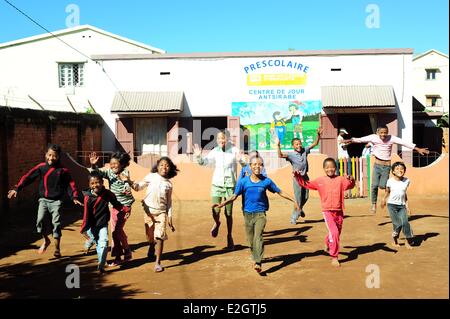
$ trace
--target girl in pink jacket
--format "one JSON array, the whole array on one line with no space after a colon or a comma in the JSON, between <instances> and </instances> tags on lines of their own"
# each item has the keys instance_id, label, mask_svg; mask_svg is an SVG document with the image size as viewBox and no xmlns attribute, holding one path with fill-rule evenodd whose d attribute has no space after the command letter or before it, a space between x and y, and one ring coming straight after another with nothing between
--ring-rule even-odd
<instances>
[{"instance_id":1,"label":"girl in pink jacket","mask_svg":"<svg viewBox=\"0 0 450 319\"><path fill-rule=\"evenodd\" d=\"M326 175L310 181L305 181L298 172L294 172L294 176L299 184L302 187L312 190L318 190L320 198L324 218L328 231L328 233L325 239L326 248L332 258L332 266L340 266L338 259L340 234L342 229L344 214L344 197L345 191L351 189L355 186L355 182L352 176L336 176L336 164L334 158L326 158L323 163L323 167Z\"/></svg>"}]
</instances>

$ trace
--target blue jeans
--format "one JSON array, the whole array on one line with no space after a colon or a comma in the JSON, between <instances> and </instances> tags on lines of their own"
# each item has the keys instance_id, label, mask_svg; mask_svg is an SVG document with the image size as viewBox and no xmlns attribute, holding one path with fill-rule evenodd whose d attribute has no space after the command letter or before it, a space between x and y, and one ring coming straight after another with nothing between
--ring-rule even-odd
<instances>
[{"instance_id":1,"label":"blue jeans","mask_svg":"<svg viewBox=\"0 0 450 319\"><path fill-rule=\"evenodd\" d=\"M377 203L378 192L378 188L385 189L386 187L387 180L388 180L391 167L386 165L382 165L375 163L373 167L372 179L371 190L371 201L372 205Z\"/></svg>"},{"instance_id":2,"label":"blue jeans","mask_svg":"<svg viewBox=\"0 0 450 319\"><path fill-rule=\"evenodd\" d=\"M293 183L294 195L295 199L299 205L302 209L308 199L309 195L309 190L300 186L296 180L297 179L293 179ZM291 224L295 224L299 216L299 212L294 209L296 208L294 208L291 215ZM310 179L309 178L306 173L303 177L306 181Z\"/></svg>"},{"instance_id":3,"label":"blue jeans","mask_svg":"<svg viewBox=\"0 0 450 319\"><path fill-rule=\"evenodd\" d=\"M402 229L404 234L407 239L414 237L413 236L412 230L408 221L407 211L405 205L397 205L388 203L387 205L388 211L392 221L393 226L393 230L392 237L398 238Z\"/></svg>"},{"instance_id":4,"label":"blue jeans","mask_svg":"<svg viewBox=\"0 0 450 319\"><path fill-rule=\"evenodd\" d=\"M87 231L88 236L92 239L93 239L96 245L96 249L98 258L98 268L100 269L104 269L106 263L108 247L108 227L107 225L103 227L92 227L88 230Z\"/></svg>"}]
</instances>

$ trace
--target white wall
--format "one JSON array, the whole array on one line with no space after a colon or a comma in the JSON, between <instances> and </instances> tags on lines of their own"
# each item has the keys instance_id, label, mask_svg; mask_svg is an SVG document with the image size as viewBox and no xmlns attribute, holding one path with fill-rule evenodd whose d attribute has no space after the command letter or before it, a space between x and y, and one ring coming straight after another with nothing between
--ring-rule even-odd
<instances>
[{"instance_id":1,"label":"white wall","mask_svg":"<svg viewBox=\"0 0 450 319\"><path fill-rule=\"evenodd\" d=\"M268 58L260 57L258 58L171 59L125 60L104 61L104 66L119 88L124 91L184 91L189 108L192 116L226 116L231 115L231 102L248 102L255 98L248 94L244 66ZM403 55L372 55L293 57L274 57L269 59L281 59L294 61L309 66L308 75L308 80L302 100L321 100L321 86L334 85L392 85L394 89L401 114L399 120L400 136L407 141L412 141L412 90L410 77L412 54ZM110 106L109 102L112 98L104 94L96 104L106 107L102 112L107 113ZM341 68L342 72L331 72L330 68ZM171 75L160 75L160 72L171 72Z\"/></svg>"},{"instance_id":2,"label":"white wall","mask_svg":"<svg viewBox=\"0 0 450 319\"><path fill-rule=\"evenodd\" d=\"M449 97L448 93L449 83L449 62L448 57L446 57L433 51L413 61L413 96L426 107L426 95L440 95L442 99L442 107L431 108L427 108L438 112L448 112L449 108ZM436 74L436 80L426 80L426 69L437 68L441 71Z\"/></svg>"},{"instance_id":3,"label":"white wall","mask_svg":"<svg viewBox=\"0 0 450 319\"><path fill-rule=\"evenodd\" d=\"M28 98L29 94L48 110L63 111L73 111L67 99L68 96L78 112L85 112L88 107L88 99L110 125L114 122L112 114L106 111L111 104L114 86L103 73L101 66L69 47L56 38L51 38L10 47L0 48L0 105L37 109L41 109ZM58 36L64 41L88 56L96 54L114 53L119 54L152 53L148 50L88 29L69 34ZM85 62L84 71L84 86L69 90L59 87L58 62ZM103 143L107 150L113 148L112 136L112 132L105 131ZM101 101L108 105L96 105L98 94L102 96Z\"/></svg>"},{"instance_id":4,"label":"white wall","mask_svg":"<svg viewBox=\"0 0 450 319\"><path fill-rule=\"evenodd\" d=\"M107 124L104 130L103 148L109 150L114 148L115 116L110 111L115 91L184 91L189 109L183 113L187 116L231 116L231 103L255 101L256 97L249 95L244 67L265 59L278 59L289 60L309 66L308 80L302 100L321 100L321 86L332 85L392 85L399 104L401 137L410 142L412 138L412 109L411 55L394 54L329 56L226 58L227 57L188 59L179 58L173 59L117 60L95 63L66 46L57 39L53 38L21 45L0 49L0 104L4 104L2 97L9 95L27 99L28 94L40 101L48 108L69 111L70 107L67 102L67 95L76 104L77 111L85 111L88 99ZM94 54L149 53L149 51L90 30L85 30L61 36L61 38L89 56ZM75 89L74 95L68 95L66 88L59 88L57 62L86 62L84 73L85 87ZM342 72L331 72L330 68L341 68ZM112 83L102 70L103 67L114 83ZM170 72L170 75L160 75L160 72ZM273 69L275 73L281 71Z\"/></svg>"}]
</instances>

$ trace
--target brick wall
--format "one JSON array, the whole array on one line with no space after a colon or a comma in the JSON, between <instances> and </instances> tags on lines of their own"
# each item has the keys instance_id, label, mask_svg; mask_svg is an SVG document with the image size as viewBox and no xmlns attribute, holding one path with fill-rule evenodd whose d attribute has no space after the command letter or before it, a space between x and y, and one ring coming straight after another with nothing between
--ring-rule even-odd
<instances>
[{"instance_id":1,"label":"brick wall","mask_svg":"<svg viewBox=\"0 0 450 319\"><path fill-rule=\"evenodd\" d=\"M68 153L76 160L76 151L82 151L101 150L102 131L103 119L97 114L80 114L31 110L8 108L0 106L0 217L10 207L17 205L25 205L30 201L37 200L37 181L20 192L20 201L8 201L6 197L7 192L29 170L44 160L47 144L52 143L59 144L64 152Z\"/></svg>"}]
</instances>

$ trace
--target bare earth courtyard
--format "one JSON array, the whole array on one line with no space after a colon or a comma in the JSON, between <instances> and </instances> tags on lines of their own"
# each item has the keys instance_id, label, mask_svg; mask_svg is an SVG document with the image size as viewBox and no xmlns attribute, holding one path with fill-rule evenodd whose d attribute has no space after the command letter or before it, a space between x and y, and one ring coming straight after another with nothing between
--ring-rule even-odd
<instances>
[{"instance_id":1,"label":"bare earth courtyard","mask_svg":"<svg viewBox=\"0 0 450 319\"><path fill-rule=\"evenodd\" d=\"M62 249L62 259L53 259L53 246L43 255L36 254L41 241L33 232L36 210L12 212L16 214L2 230L0 241L0 298L147 298L152 299L191 298L259 298L293 299L308 298L449 298L449 223L448 197L411 198L412 215L410 221L418 246L409 251L403 246L396 248L389 245L392 226L386 212L379 210L377 215L370 215L368 199L346 200L346 213L341 240L340 269L330 266L330 258L323 253L325 232L318 198L311 198L305 207L306 220L301 219L297 225L289 224L291 206L289 202L279 199L272 199L265 231L265 255L262 274L257 274L253 269L245 237L243 219L239 199L234 208L234 239L236 247L234 251L226 250L226 228L223 222L217 239L210 236L211 221L209 201L175 201L174 216L175 233L169 232L169 239L166 243L162 260L165 272L153 273L153 265L146 260L147 247L143 223L143 211L138 202L134 204L132 214L125 227L131 245L134 250L133 259L120 267L109 268L104 276L97 275L95 250L86 256L82 253L83 239L79 233L82 212L80 208L64 210ZM66 279L72 272L65 268L72 263L80 267L80 288L66 288ZM379 288L367 288L374 273L374 268L379 271Z\"/></svg>"}]
</instances>

